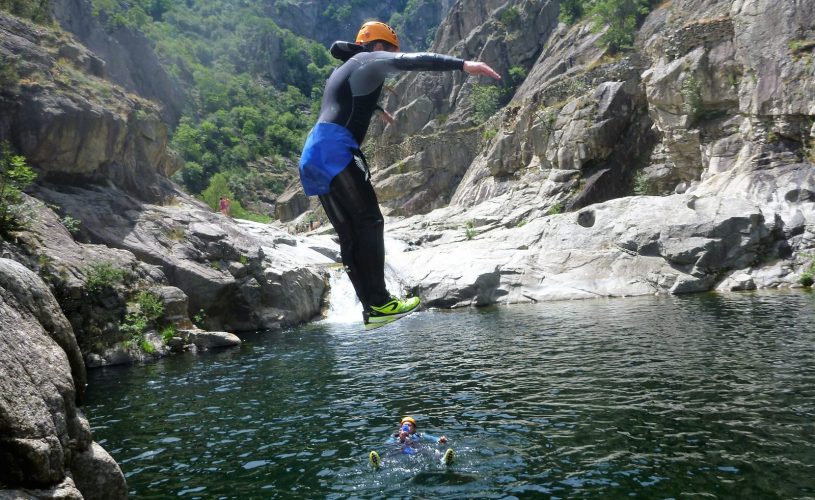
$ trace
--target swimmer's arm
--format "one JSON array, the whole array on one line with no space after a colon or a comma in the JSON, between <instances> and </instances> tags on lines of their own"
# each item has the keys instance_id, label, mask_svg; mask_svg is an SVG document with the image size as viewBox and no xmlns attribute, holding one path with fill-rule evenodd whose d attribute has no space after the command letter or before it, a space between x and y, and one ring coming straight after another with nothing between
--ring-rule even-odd
<instances>
[{"instance_id":1,"label":"swimmer's arm","mask_svg":"<svg viewBox=\"0 0 815 500\"><path fill-rule=\"evenodd\" d=\"M420 435L423 440L428 440L432 441L436 443L442 443L442 444L447 442L447 440L446 436L442 436L438 437L425 433L420 434Z\"/></svg>"}]
</instances>

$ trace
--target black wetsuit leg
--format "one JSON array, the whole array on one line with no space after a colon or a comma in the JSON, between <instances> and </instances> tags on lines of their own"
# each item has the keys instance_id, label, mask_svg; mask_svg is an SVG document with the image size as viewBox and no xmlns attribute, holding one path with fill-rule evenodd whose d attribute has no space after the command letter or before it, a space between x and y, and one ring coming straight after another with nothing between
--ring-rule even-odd
<instances>
[{"instance_id":1,"label":"black wetsuit leg","mask_svg":"<svg viewBox=\"0 0 815 500\"><path fill-rule=\"evenodd\" d=\"M352 160L346 168L331 180L330 190L327 194L318 196L329 219L339 236L342 259L358 297L367 311L370 305L380 305L386 303L390 297L385 284L384 275L384 222L374 190L365 172Z\"/></svg>"}]
</instances>

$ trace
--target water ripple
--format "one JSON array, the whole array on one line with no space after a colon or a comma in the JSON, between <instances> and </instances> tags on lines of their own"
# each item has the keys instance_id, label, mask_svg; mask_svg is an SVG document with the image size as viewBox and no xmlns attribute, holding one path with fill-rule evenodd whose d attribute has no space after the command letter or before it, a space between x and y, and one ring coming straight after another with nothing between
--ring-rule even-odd
<instances>
[{"instance_id":1,"label":"water ripple","mask_svg":"<svg viewBox=\"0 0 815 500\"><path fill-rule=\"evenodd\" d=\"M123 466L133 497L245 498L256 497L488 498L558 496L603 498L704 496L770 498L815 497L815 311L813 295L803 293L753 294L562 302L491 310L421 313L370 333L353 324L318 324L294 331L251 335L241 348L195 357L175 357L153 365L91 371L86 411L96 437ZM403 413L417 416L422 431L449 436L458 458L452 469L442 467L432 446L411 457L383 444ZM367 464L367 452L377 448L383 456L383 468L374 474Z\"/></svg>"}]
</instances>

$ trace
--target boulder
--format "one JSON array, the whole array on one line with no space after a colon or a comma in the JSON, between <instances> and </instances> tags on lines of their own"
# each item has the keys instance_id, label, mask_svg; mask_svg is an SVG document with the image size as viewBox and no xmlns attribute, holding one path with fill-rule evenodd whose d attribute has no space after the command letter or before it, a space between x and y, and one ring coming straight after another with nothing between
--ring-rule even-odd
<instances>
[{"instance_id":1,"label":"boulder","mask_svg":"<svg viewBox=\"0 0 815 500\"><path fill-rule=\"evenodd\" d=\"M80 353L69 324L49 290L40 278L17 262L0 258L0 430L0 461L4 464L0 471L0 483L10 489L31 490L31 496L61 498L126 498L125 480L120 469L110 459L106 468L96 468L96 462L87 458L87 453L102 453L100 446L93 444L89 424L76 405L84 390L85 374ZM96 476L93 483L70 480L75 472L80 477Z\"/></svg>"},{"instance_id":2,"label":"boulder","mask_svg":"<svg viewBox=\"0 0 815 500\"><path fill-rule=\"evenodd\" d=\"M697 292L712 289L730 269L744 269L775 251L777 236L774 219L766 220L759 206L739 198L695 197L688 194L667 197L634 197L593 205L575 213L536 217L521 226L500 223L487 225L473 237L468 238L463 229L442 231L449 235L401 254L389 255L389 262L400 271L428 306L452 307L547 300L671 293ZM445 213L432 213L422 218L407 219L395 225L394 234L408 241L439 221L446 220L448 225L462 220L472 220L473 211L453 215L449 208Z\"/></svg>"},{"instance_id":3,"label":"boulder","mask_svg":"<svg viewBox=\"0 0 815 500\"><path fill-rule=\"evenodd\" d=\"M307 243L303 238L290 235L280 227L226 218L178 190L172 197L172 203L160 205L143 203L122 191L108 186L92 186L66 189L57 185L44 185L37 190L37 195L59 206L80 220L88 239L121 250L158 269L164 281L158 284L176 287L186 295L188 314L191 318L203 311L206 318L202 326L212 330L243 331L284 327L312 319L321 313L328 277L320 265L333 262L326 254L324 242Z\"/></svg>"}]
</instances>

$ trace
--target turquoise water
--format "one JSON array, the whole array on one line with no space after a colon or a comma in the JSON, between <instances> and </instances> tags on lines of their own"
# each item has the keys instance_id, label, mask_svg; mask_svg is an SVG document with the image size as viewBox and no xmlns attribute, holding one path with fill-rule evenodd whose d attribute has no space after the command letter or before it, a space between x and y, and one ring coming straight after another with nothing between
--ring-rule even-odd
<instances>
[{"instance_id":1,"label":"turquoise water","mask_svg":"<svg viewBox=\"0 0 815 500\"><path fill-rule=\"evenodd\" d=\"M364 331L358 325L323 323L285 332L252 334L241 348L166 359L153 365L91 370L86 410L96 438L122 466L133 498L352 498L688 498L813 498L815 490L815 296L804 291L559 302L484 310L422 312L375 331ZM440 465L434 445L411 457L384 443L404 413L418 418L419 430L448 436L458 458L451 468ZM383 468L374 472L366 461L371 448L383 454Z\"/></svg>"}]
</instances>

